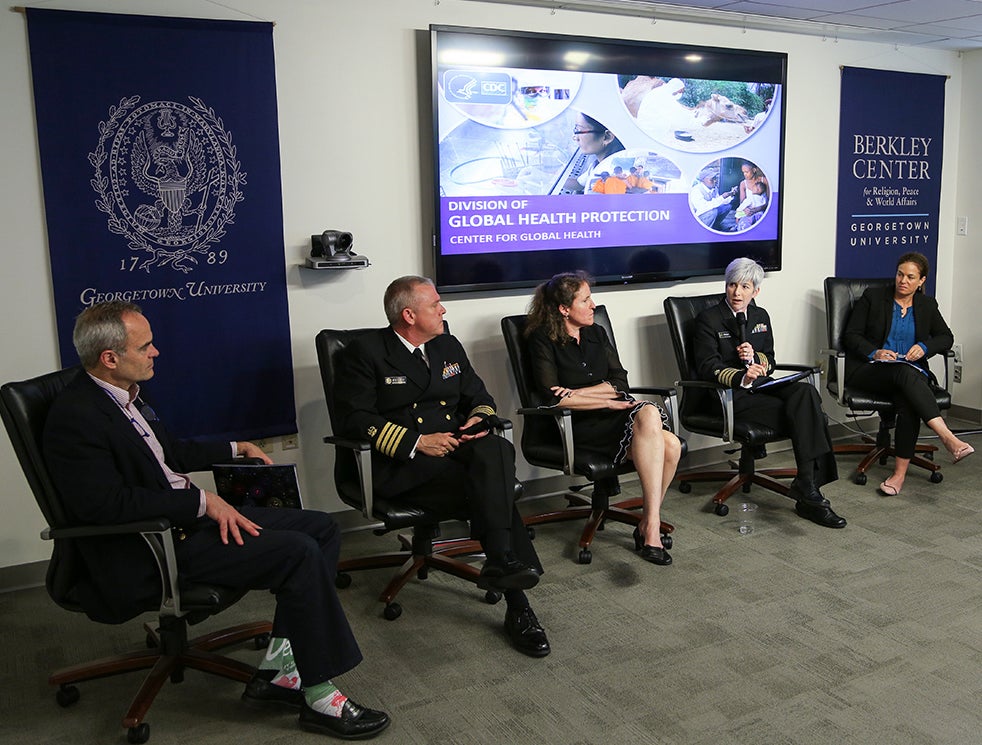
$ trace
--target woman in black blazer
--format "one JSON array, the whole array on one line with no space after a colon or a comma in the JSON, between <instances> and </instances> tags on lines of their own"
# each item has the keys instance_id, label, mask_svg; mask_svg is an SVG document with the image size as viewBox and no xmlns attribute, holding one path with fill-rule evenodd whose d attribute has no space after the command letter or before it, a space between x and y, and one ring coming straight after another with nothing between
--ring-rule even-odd
<instances>
[{"instance_id":1,"label":"woman in black blazer","mask_svg":"<svg viewBox=\"0 0 982 745\"><path fill-rule=\"evenodd\" d=\"M662 544L660 536L660 509L666 492L675 474L681 454L681 442L667 427L667 416L661 408L649 401L635 400L628 392L627 373L604 329L594 323L594 302L591 296L589 279L583 272L558 274L537 288L531 305L526 329L534 380L544 401L572 410L573 436L576 447L606 453L617 463L632 461L640 477L643 499L643 517L634 532L635 548L646 561L661 565L671 564L672 558Z\"/></svg>"},{"instance_id":2,"label":"woman in black blazer","mask_svg":"<svg viewBox=\"0 0 982 745\"><path fill-rule=\"evenodd\" d=\"M897 408L894 473L878 486L882 494L893 496L901 491L913 453L922 420L936 433L955 463L974 452L974 448L961 440L950 430L942 417L930 384L933 379L927 361L932 355L949 350L953 343L953 335L940 313L937 302L922 292L929 270L928 259L920 253L910 251L898 259L894 288L868 288L856 303L843 336L846 357L846 383L873 393L894 396Z\"/></svg>"}]
</instances>

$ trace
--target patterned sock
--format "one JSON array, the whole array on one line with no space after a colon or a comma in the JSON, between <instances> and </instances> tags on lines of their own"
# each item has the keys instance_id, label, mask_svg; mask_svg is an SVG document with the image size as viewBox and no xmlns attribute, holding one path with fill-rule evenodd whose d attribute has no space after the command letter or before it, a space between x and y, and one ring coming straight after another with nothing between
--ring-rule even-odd
<instances>
[{"instance_id":1,"label":"patterned sock","mask_svg":"<svg viewBox=\"0 0 982 745\"><path fill-rule=\"evenodd\" d=\"M329 716L340 717L347 697L329 680L305 689L304 693L307 705L315 711Z\"/></svg>"},{"instance_id":2,"label":"patterned sock","mask_svg":"<svg viewBox=\"0 0 982 745\"><path fill-rule=\"evenodd\" d=\"M288 639L284 638L273 637L259 666L259 670L271 670L275 672L271 682L275 685L292 689L301 689L301 680L295 663L291 645Z\"/></svg>"}]
</instances>

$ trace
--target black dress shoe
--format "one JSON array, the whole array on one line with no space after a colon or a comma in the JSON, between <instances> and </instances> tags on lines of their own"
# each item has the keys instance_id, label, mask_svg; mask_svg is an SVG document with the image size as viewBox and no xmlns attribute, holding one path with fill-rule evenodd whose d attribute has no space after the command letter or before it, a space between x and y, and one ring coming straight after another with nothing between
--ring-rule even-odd
<instances>
[{"instance_id":1,"label":"black dress shoe","mask_svg":"<svg viewBox=\"0 0 982 745\"><path fill-rule=\"evenodd\" d=\"M545 632L531 608L527 606L516 610L509 608L506 612L504 623L504 628L510 639L513 646L519 651L531 657L543 657L549 654L551 649Z\"/></svg>"},{"instance_id":2,"label":"black dress shoe","mask_svg":"<svg viewBox=\"0 0 982 745\"><path fill-rule=\"evenodd\" d=\"M277 672L272 670L259 670L247 684L241 696L242 701L253 708L280 708L296 710L301 710L305 702L304 694L302 689L292 689L276 685L271 682Z\"/></svg>"},{"instance_id":3,"label":"black dress shoe","mask_svg":"<svg viewBox=\"0 0 982 745\"><path fill-rule=\"evenodd\" d=\"M344 705L340 716L336 717L315 711L305 704L301 710L299 718L299 727L307 731L330 735L342 739L352 740L373 738L390 724L390 717L384 712L362 707L349 698Z\"/></svg>"},{"instance_id":4,"label":"black dress shoe","mask_svg":"<svg viewBox=\"0 0 982 745\"><path fill-rule=\"evenodd\" d=\"M828 505L813 505L800 501L796 503L795 509L798 515L813 522L824 527L833 528L843 528L847 525L847 521L843 518L835 513Z\"/></svg>"},{"instance_id":5,"label":"black dress shoe","mask_svg":"<svg viewBox=\"0 0 982 745\"><path fill-rule=\"evenodd\" d=\"M805 503L810 505L823 506L827 507L830 503L823 496L814 482L802 484L796 477L789 486L789 497L799 503Z\"/></svg>"},{"instance_id":6,"label":"black dress shoe","mask_svg":"<svg viewBox=\"0 0 982 745\"><path fill-rule=\"evenodd\" d=\"M635 545L635 550L638 551L642 559L658 565L668 565L672 564L672 557L663 547L659 547L643 544L639 528L636 527L633 534Z\"/></svg>"},{"instance_id":7,"label":"black dress shoe","mask_svg":"<svg viewBox=\"0 0 982 745\"><path fill-rule=\"evenodd\" d=\"M539 574L537 570L523 563L510 554L502 559L488 559L483 566L477 584L480 589L490 589L502 591L509 590L527 590L535 586L539 580Z\"/></svg>"}]
</instances>

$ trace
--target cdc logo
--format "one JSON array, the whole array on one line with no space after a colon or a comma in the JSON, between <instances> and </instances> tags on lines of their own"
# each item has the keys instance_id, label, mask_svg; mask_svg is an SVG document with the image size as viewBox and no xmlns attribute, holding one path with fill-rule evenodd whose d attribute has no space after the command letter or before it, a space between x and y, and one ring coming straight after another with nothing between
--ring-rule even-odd
<instances>
[{"instance_id":1,"label":"cdc logo","mask_svg":"<svg viewBox=\"0 0 982 745\"><path fill-rule=\"evenodd\" d=\"M483 72L464 70L448 70L443 75L445 99L450 103L508 104L512 99L512 80L509 74L498 72Z\"/></svg>"}]
</instances>

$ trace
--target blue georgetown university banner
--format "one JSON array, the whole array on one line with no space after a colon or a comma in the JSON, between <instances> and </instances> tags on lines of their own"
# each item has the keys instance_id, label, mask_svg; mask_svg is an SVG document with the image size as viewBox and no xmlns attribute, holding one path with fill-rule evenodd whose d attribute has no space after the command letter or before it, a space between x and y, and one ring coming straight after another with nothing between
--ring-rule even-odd
<instances>
[{"instance_id":1,"label":"blue georgetown university banner","mask_svg":"<svg viewBox=\"0 0 982 745\"><path fill-rule=\"evenodd\" d=\"M272 24L27 9L27 17L47 227L61 360L65 366L78 362L70 339L75 316L86 306L108 299L130 300L141 306L151 323L159 356L147 392L167 425L182 436L207 435L243 439L297 432L286 290Z\"/></svg>"},{"instance_id":2,"label":"blue georgetown university banner","mask_svg":"<svg viewBox=\"0 0 982 745\"><path fill-rule=\"evenodd\" d=\"M841 87L836 255L836 275L842 277L894 277L897 258L905 252L922 252L934 267L936 261L943 147L945 76L846 67L842 69ZM934 294L935 272L930 273L925 291Z\"/></svg>"}]
</instances>

